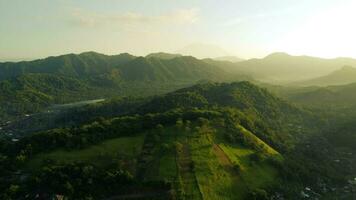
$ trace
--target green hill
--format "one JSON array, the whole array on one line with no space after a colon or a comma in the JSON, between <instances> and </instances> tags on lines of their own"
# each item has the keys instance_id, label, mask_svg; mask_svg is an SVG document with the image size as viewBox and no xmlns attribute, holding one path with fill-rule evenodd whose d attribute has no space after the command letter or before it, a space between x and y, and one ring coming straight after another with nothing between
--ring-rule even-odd
<instances>
[{"instance_id":1,"label":"green hill","mask_svg":"<svg viewBox=\"0 0 356 200\"><path fill-rule=\"evenodd\" d=\"M195 85L162 95L148 98L120 98L80 107L73 107L51 119L47 118L49 123L55 122L55 126L49 126L42 131L26 135L17 142L8 142L0 140L0 155L4 155L0 161L7 168L2 173L18 180L24 176L15 177L16 173L27 175L11 187L12 182L7 179L0 179L2 194L13 197L61 194L69 198L79 199L86 198L113 198L194 199L272 199L277 193L288 199L292 199L303 190L305 184L318 188L318 180L326 180L333 184L335 172L333 166L319 164L319 157L309 151L305 147L310 138L315 138L314 126L318 126L318 119L306 112L274 96L267 91L248 82L235 82L233 83L207 83ZM37 127L34 116L28 119L27 123ZM313 143L325 147L321 140ZM42 120L37 120L43 126L46 122ZM12 191L16 185L17 191Z\"/></svg>"},{"instance_id":2,"label":"green hill","mask_svg":"<svg viewBox=\"0 0 356 200\"><path fill-rule=\"evenodd\" d=\"M274 141L264 141L261 136L269 136L272 128L260 123L257 112L262 112L262 107L256 108L256 117L250 115L249 110L259 103L274 101L280 101L276 99L267 100L273 96L247 82L227 84L203 84L180 90L160 97L156 97L146 102L138 102L139 106L133 110L121 113L116 113L116 117L106 119L102 118L94 122L87 123L71 128L60 128L33 134L25 137L11 147L5 149L3 153L8 154L20 154L26 157L26 163L21 169L30 174L31 178L24 182L18 194L28 192L27 188L45 194L62 191L65 196L76 198L87 196L97 197L102 194L106 197L128 195L133 191L119 189L110 192L98 186L94 193L86 188L79 189L75 178L66 179L62 177L71 177L72 167L90 166L97 171L118 169L126 171L134 179L133 186L139 194L161 196L168 186L169 194L172 198L207 199L228 199L234 197L241 199L247 199L255 195L267 195L267 191L270 187L277 186L281 180L279 175L278 168L271 162L282 162L283 158L277 149L281 146L274 147ZM112 109L101 112L90 111L90 113L106 117L111 116L110 110L115 113L123 104L116 104ZM188 100L200 94L204 99L205 105L190 104ZM43 177L57 177L56 173L59 173L58 185L44 186L49 180ZM75 189L76 193L59 189L66 180ZM239 107L245 102L255 99L257 104ZM93 177L93 184L105 183L105 181ZM91 174L83 175L77 174L79 179L83 180ZM31 184L32 177L40 181L35 185ZM226 96L231 96L231 100L224 101ZM182 94L182 98L175 98L178 93ZM285 143L276 139L275 143ZM32 150L23 150L30 146ZM64 167L65 171L56 171ZM170 105L165 102L174 101ZM222 97L216 99L216 94ZM106 107L106 103L99 104ZM46 162L52 163L48 167ZM103 109L99 105L98 110Z\"/></svg>"}]
</instances>

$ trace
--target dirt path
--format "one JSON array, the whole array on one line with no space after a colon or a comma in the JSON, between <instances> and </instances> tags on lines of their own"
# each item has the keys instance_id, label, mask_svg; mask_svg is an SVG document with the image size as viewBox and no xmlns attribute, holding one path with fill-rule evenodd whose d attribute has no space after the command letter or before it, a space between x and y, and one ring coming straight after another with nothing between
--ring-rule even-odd
<instances>
[{"instance_id":1,"label":"dirt path","mask_svg":"<svg viewBox=\"0 0 356 200\"><path fill-rule=\"evenodd\" d=\"M214 152L218 159L220 163L226 170L227 171L231 173L231 174L235 174L236 173L233 167L233 163L231 161L225 153L221 148L219 145L215 144L214 143L213 148Z\"/></svg>"},{"instance_id":2,"label":"dirt path","mask_svg":"<svg viewBox=\"0 0 356 200\"><path fill-rule=\"evenodd\" d=\"M147 134L145 138L144 143L142 148L141 153L138 159L137 167L136 172L136 177L139 179L143 180L145 177L147 170L153 165L154 143L152 142L151 135Z\"/></svg>"},{"instance_id":3,"label":"dirt path","mask_svg":"<svg viewBox=\"0 0 356 200\"><path fill-rule=\"evenodd\" d=\"M202 199L202 196L199 187L194 171L194 166L191 156L190 148L188 144L184 144L181 152L178 152L178 158L179 170L183 183L183 189L185 194L184 196L188 199Z\"/></svg>"}]
</instances>

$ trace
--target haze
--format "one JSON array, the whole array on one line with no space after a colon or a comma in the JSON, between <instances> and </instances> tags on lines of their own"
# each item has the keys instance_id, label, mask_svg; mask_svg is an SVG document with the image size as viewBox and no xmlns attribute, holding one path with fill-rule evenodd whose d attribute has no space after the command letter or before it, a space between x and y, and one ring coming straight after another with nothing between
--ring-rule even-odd
<instances>
[{"instance_id":1,"label":"haze","mask_svg":"<svg viewBox=\"0 0 356 200\"><path fill-rule=\"evenodd\" d=\"M295 55L308 55L322 57L356 57L356 48L355 41L356 29L353 25L353 21L356 17L355 11L356 3L351 0L302 0L298 1L290 0L255 0L251 1L237 0L224 1L210 0L179 0L174 1L154 0L147 1L137 0L97 0L87 1L79 0L75 1L65 0L33 0L29 1L13 0L0 0L0 61L30 59L68 53L77 53L90 50L110 54L117 54L121 52L127 52L137 55L145 55L152 52L177 52L190 46L208 45L216 47L213 51L215 56L236 56L244 58L263 57L272 52L285 52ZM191 54L198 57L210 57L211 53L207 52Z\"/></svg>"}]
</instances>

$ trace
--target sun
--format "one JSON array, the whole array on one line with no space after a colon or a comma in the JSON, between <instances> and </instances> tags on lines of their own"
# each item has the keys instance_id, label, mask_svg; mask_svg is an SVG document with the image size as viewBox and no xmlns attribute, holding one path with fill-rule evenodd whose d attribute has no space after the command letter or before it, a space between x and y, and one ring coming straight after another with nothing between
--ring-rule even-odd
<instances>
[{"instance_id":1,"label":"sun","mask_svg":"<svg viewBox=\"0 0 356 200\"><path fill-rule=\"evenodd\" d=\"M343 56L356 57L356 27L353 22L356 18L356 2L353 3L337 6L319 13L317 13L309 19L302 25L289 32L286 36L279 41L276 48L283 51L286 51L293 54L303 54L329 58Z\"/></svg>"}]
</instances>

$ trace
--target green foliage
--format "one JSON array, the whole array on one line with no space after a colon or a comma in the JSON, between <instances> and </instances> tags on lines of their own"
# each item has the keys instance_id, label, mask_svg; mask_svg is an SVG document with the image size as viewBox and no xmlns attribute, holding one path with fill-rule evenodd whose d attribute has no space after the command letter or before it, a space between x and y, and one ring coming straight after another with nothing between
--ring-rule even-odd
<instances>
[{"instance_id":1,"label":"green foliage","mask_svg":"<svg viewBox=\"0 0 356 200\"><path fill-rule=\"evenodd\" d=\"M68 163L78 161L85 163L89 163L95 166L104 166L110 164L116 160L119 162L122 160L129 164L126 168L131 168L131 170L135 167L134 160L139 154L141 150L143 143L144 138L145 134L139 134L141 135L127 137L123 137L107 140L101 143L77 150L65 150L61 149L46 153L41 153L33 157L30 161L26 163L26 168L35 171L41 166L42 162L46 160L54 160L58 163ZM125 168L124 165L120 167Z\"/></svg>"},{"instance_id":2,"label":"green foliage","mask_svg":"<svg viewBox=\"0 0 356 200\"><path fill-rule=\"evenodd\" d=\"M120 178L123 170L131 173L129 186L137 190L143 185L150 183L155 184L165 192L167 188L162 182L170 185L174 190L174 195L194 199L221 199L242 198L262 199L270 195L270 189L289 182L288 188L292 188L303 180L308 183L312 183L325 174L327 170L317 168L321 166L308 160L314 157L319 161L317 151L306 149L302 141L309 137L313 129L312 123L317 122L313 115L276 97L265 90L247 82L229 83L212 83L200 84L161 96L148 98L120 98L82 107L71 108L61 114L55 119L61 127L27 135L18 142L10 143L1 140L0 150L2 157L0 161L9 171L2 172L4 177L15 174L18 169L24 170L32 176L36 170L40 170L34 179L40 178L42 182L36 182L37 188L28 182L20 184L14 195L23 195L28 192L42 190L46 193L60 192L72 198L81 198L88 194L90 198L107 197L115 193L113 188L103 188L99 185L97 192L91 193L95 185L115 184L111 178L103 180L91 174L91 166L103 177L107 176ZM95 183L81 189L79 180L90 181L85 176L86 172L79 172L78 169L89 173ZM1 191L7 191L14 182L0 179ZM316 170L319 174L314 178L302 178L311 176ZM109 169L112 163L116 166L114 172ZM76 161L82 162L79 167L72 163ZM299 131L294 127L300 127L304 131ZM46 176L54 178L46 180ZM303 162L309 162L303 166ZM47 168L43 172L42 167ZM331 175L327 177L335 178Z\"/></svg>"},{"instance_id":3,"label":"green foliage","mask_svg":"<svg viewBox=\"0 0 356 200\"><path fill-rule=\"evenodd\" d=\"M41 193L56 194L61 194L69 198L78 199L76 198L94 197L105 192L108 194L117 194L125 192L125 189L134 184L133 177L128 172L113 168L111 169L103 170L90 165L86 165L78 163L79 164L53 165L44 167L35 175L31 179L32 183L29 183L32 191L40 191ZM110 184L110 188L106 186Z\"/></svg>"}]
</instances>

